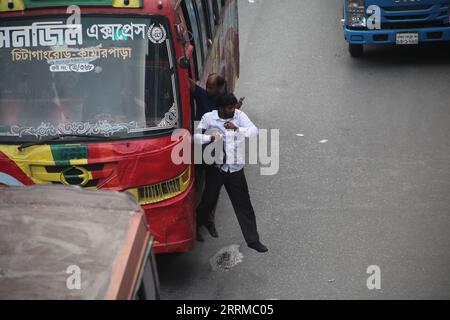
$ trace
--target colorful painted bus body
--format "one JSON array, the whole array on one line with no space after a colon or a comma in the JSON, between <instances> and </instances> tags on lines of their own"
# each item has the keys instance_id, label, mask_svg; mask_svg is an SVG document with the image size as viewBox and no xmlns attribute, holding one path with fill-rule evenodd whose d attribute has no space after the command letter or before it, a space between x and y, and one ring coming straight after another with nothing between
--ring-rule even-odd
<instances>
[{"instance_id":1,"label":"colorful painted bus body","mask_svg":"<svg viewBox=\"0 0 450 320\"><path fill-rule=\"evenodd\" d=\"M188 76L193 77L204 83L207 74L214 72L224 74L232 90L239 73L239 49L237 1L233 0L160 0L107 0L63 1L13 0L9 6L2 1L0 11L0 185L67 184L86 188L129 192L136 198L145 211L152 233L155 237L154 252L186 252L193 248L195 236L195 215L194 166L190 164L173 164L172 149L187 141L192 144L192 105ZM178 129L187 129L179 139L172 141L172 133ZM189 66L182 63L184 57L189 58Z\"/></svg>"},{"instance_id":2,"label":"colorful painted bus body","mask_svg":"<svg viewBox=\"0 0 450 320\"><path fill-rule=\"evenodd\" d=\"M349 44L349 49L352 56L361 56L363 53L363 46L367 44L373 45L380 44L416 44L426 42L438 42L450 40L449 10L450 2L447 0L344 0L344 6L343 10L344 14L343 20L345 37Z\"/></svg>"}]
</instances>

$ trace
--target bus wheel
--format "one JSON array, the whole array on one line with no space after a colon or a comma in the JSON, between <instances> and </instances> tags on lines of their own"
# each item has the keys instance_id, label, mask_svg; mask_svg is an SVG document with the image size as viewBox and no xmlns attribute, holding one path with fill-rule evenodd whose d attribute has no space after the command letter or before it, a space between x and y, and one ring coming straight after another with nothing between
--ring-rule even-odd
<instances>
[{"instance_id":1,"label":"bus wheel","mask_svg":"<svg viewBox=\"0 0 450 320\"><path fill-rule=\"evenodd\" d=\"M362 56L364 51L364 47L363 44L349 44L349 51L351 56L354 57L360 57Z\"/></svg>"}]
</instances>

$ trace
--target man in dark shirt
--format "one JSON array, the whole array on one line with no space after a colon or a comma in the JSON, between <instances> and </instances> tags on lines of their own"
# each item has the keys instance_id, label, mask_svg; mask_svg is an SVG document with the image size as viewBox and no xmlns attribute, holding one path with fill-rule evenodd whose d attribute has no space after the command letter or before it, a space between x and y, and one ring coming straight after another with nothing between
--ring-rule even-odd
<instances>
[{"instance_id":1,"label":"man in dark shirt","mask_svg":"<svg viewBox=\"0 0 450 320\"><path fill-rule=\"evenodd\" d=\"M218 109L217 108L215 101L217 97L221 92L224 88L220 87L218 83L221 77L216 74L209 74L206 84L206 90L196 84L194 80L190 79L191 85L191 93L196 102L195 120L198 121L202 118L204 114Z\"/></svg>"},{"instance_id":2,"label":"man in dark shirt","mask_svg":"<svg viewBox=\"0 0 450 320\"><path fill-rule=\"evenodd\" d=\"M195 121L200 121L204 114L218 109L216 104L216 100L219 95L228 93L227 82L223 77L217 74L213 73L208 76L206 84L206 90L196 84L194 80L190 79L190 83L191 93L196 101L196 105L197 109L195 115ZM237 105L237 109L240 109L242 105L245 98L241 98Z\"/></svg>"},{"instance_id":3,"label":"man in dark shirt","mask_svg":"<svg viewBox=\"0 0 450 320\"><path fill-rule=\"evenodd\" d=\"M217 74L210 74L207 80L205 89L196 84L194 80L190 79L191 89L191 93L196 103L196 111L193 120L198 121L202 119L203 115L214 110L217 110L216 99L224 89L224 85L221 86L221 83L225 83L225 80ZM208 221L205 225L211 236L216 238L219 236L215 226L215 204L213 209L209 214ZM205 174L206 168L205 163L200 165L196 165L196 180L200 183ZM197 234L197 241L204 241L203 237L199 234ZM198 184L196 189L201 190L203 186Z\"/></svg>"}]
</instances>

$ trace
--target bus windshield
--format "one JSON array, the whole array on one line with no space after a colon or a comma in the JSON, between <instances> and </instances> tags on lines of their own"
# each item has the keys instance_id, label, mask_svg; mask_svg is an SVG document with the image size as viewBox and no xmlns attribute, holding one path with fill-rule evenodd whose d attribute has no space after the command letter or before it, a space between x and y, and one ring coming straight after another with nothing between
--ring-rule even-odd
<instances>
[{"instance_id":1,"label":"bus windshield","mask_svg":"<svg viewBox=\"0 0 450 320\"><path fill-rule=\"evenodd\" d=\"M62 17L3 19L0 24L0 141L33 141L60 135L101 135L120 138L147 135L158 130L171 129L179 126L179 113L176 90L176 78L167 19L158 16L128 17L97 15L84 15L78 22Z\"/></svg>"}]
</instances>

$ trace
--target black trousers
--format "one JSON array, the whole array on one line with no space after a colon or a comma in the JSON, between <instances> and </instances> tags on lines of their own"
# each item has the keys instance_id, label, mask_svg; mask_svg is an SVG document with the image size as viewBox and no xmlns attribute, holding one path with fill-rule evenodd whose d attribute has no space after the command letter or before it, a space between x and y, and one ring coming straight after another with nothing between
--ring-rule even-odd
<instances>
[{"instance_id":1,"label":"black trousers","mask_svg":"<svg viewBox=\"0 0 450 320\"><path fill-rule=\"evenodd\" d=\"M206 171L209 166L210 165L202 164L198 164L195 166L196 178L196 192L201 192L203 196L204 187L204 183L206 178ZM211 223L215 224L215 215L217 204L217 199L215 204L214 204L213 208L210 213L208 218L208 222Z\"/></svg>"},{"instance_id":2,"label":"black trousers","mask_svg":"<svg viewBox=\"0 0 450 320\"><path fill-rule=\"evenodd\" d=\"M250 200L249 192L247 182L245 177L244 170L233 173L224 172L214 166L208 166L206 170L206 181L205 190L203 194L201 202L197 208L197 221L198 225L203 225L208 222L208 218L218 199L221 188L224 186L228 194L246 242L249 243L259 241L259 235L257 229L255 213Z\"/></svg>"}]
</instances>

